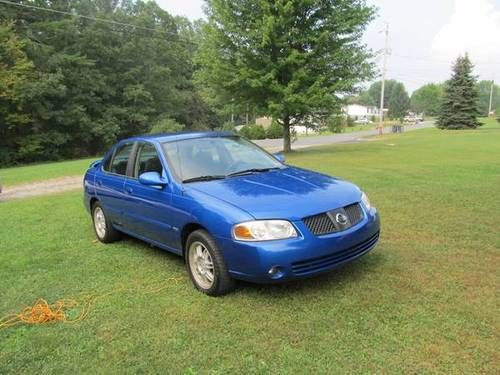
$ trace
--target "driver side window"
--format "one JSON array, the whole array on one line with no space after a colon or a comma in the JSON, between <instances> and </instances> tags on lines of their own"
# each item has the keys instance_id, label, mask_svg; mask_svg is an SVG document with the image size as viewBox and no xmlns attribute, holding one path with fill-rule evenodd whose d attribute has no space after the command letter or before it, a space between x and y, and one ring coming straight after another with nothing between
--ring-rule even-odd
<instances>
[{"instance_id":1,"label":"driver side window","mask_svg":"<svg viewBox=\"0 0 500 375\"><path fill-rule=\"evenodd\" d=\"M156 149L153 144L145 143L141 143L138 148L134 170L134 177L137 178L142 174L148 172L156 172L163 176L163 167L157 153Z\"/></svg>"}]
</instances>

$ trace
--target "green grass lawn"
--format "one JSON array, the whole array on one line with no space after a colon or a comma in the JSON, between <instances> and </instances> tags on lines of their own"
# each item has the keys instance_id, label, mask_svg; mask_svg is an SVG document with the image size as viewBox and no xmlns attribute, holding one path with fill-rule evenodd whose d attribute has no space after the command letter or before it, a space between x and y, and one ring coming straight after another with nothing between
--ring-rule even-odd
<instances>
[{"instance_id":1,"label":"green grass lawn","mask_svg":"<svg viewBox=\"0 0 500 375\"><path fill-rule=\"evenodd\" d=\"M500 214L500 126L471 131L443 131L432 129L385 137L375 141L303 150L288 155L289 163L350 179L362 187L380 211L383 229L380 244L373 252L358 261L325 276L295 283L273 286L242 284L236 292L223 298L209 298L195 291L188 280L181 259L131 239L108 245L97 244L78 192L0 203L0 271L2 278L0 293L0 315L17 311L41 297L51 300L91 293L100 296L85 321L74 324L55 323L41 326L23 326L0 330L0 372L101 373L347 373L499 373L499 327L500 237L498 232ZM167 285L160 293L146 294L144 290ZM169 277L182 275L180 283L165 282Z\"/></svg>"},{"instance_id":2,"label":"green grass lawn","mask_svg":"<svg viewBox=\"0 0 500 375\"><path fill-rule=\"evenodd\" d=\"M99 159L95 158L82 159L51 163L35 164L26 166L0 169L0 182L5 186L10 186L37 181L60 177L68 176L83 175L91 162L91 161Z\"/></svg>"},{"instance_id":3,"label":"green grass lawn","mask_svg":"<svg viewBox=\"0 0 500 375\"><path fill-rule=\"evenodd\" d=\"M492 118L481 118L480 120L484 125L483 124L482 128L497 128L499 127L499 123L496 119Z\"/></svg>"}]
</instances>

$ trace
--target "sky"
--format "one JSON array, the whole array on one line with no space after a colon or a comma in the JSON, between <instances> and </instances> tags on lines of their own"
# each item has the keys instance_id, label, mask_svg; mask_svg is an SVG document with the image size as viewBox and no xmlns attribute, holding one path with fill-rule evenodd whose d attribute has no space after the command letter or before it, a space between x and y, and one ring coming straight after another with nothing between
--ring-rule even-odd
<instances>
[{"instance_id":1,"label":"sky","mask_svg":"<svg viewBox=\"0 0 500 375\"><path fill-rule=\"evenodd\" d=\"M410 92L429 82L442 82L450 77L452 61L459 55L467 52L475 65L475 73L479 79L500 81L500 0L368 0L369 4L378 8L377 17L369 26L364 37L366 43L374 52L383 50L385 38L381 31L385 28L385 22L389 23L389 50L387 78L401 80ZM204 17L202 0L157 0L158 4L173 15L181 15L193 20ZM382 59L380 55L376 60L377 68L381 71Z\"/></svg>"}]
</instances>

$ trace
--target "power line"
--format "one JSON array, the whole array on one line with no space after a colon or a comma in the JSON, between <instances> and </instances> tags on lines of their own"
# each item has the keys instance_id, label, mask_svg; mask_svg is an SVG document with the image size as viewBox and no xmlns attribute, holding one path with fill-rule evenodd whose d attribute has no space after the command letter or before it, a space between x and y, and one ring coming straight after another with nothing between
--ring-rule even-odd
<instances>
[{"instance_id":1,"label":"power line","mask_svg":"<svg viewBox=\"0 0 500 375\"><path fill-rule=\"evenodd\" d=\"M0 0L0 3L7 5L36 10L68 16L76 18L80 18L90 20L97 22L112 24L118 26L130 27L136 29L148 31L159 32L169 35L178 37L178 33L169 32L165 30L160 30L153 28L131 24L112 20L103 18L94 17L58 10L31 5L18 3L6 0ZM169 41L182 43L197 44L187 40L183 40L180 38L176 40L168 39Z\"/></svg>"},{"instance_id":2,"label":"power line","mask_svg":"<svg viewBox=\"0 0 500 375\"><path fill-rule=\"evenodd\" d=\"M412 60L417 60L443 64L451 64L454 62L452 61L447 61L428 58L423 57L406 55L393 54L390 56L393 56L399 58L407 59ZM500 65L500 62L473 62L474 65Z\"/></svg>"}]
</instances>

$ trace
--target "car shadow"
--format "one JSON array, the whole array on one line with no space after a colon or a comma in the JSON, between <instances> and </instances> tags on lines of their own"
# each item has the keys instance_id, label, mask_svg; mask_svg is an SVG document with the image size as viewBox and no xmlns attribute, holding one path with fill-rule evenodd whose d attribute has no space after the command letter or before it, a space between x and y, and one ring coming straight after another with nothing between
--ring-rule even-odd
<instances>
[{"instance_id":1,"label":"car shadow","mask_svg":"<svg viewBox=\"0 0 500 375\"><path fill-rule=\"evenodd\" d=\"M182 257L169 251L148 243L144 241L131 236L124 233L122 233L122 241L132 244L136 248L141 251L145 251L147 255L157 258L162 261L168 260L173 262L184 270L184 261Z\"/></svg>"},{"instance_id":2,"label":"car shadow","mask_svg":"<svg viewBox=\"0 0 500 375\"><path fill-rule=\"evenodd\" d=\"M359 282L367 277L371 273L376 272L385 261L385 257L382 248L378 247L359 259L347 264L319 275L303 279L267 284L260 284L242 281L238 281L237 287L236 291L224 298L245 296L250 298L263 296L280 298L293 294L316 293L322 290L330 290L334 289L341 290L345 288L349 288L350 284ZM190 283L189 279L183 258L177 255L135 238L124 234L123 240L132 244L139 250L147 252L147 255L152 256L163 262L168 262L178 268L178 272L186 274L186 283ZM198 293L193 285L193 293Z\"/></svg>"}]
</instances>

